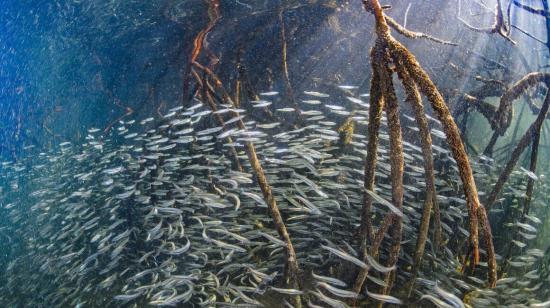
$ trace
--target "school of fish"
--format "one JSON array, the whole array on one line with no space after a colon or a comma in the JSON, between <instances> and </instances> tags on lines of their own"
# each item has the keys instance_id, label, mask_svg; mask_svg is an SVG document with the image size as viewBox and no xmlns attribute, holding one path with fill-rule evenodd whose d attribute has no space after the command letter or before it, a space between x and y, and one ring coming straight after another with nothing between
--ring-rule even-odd
<instances>
[{"instance_id":1,"label":"school of fish","mask_svg":"<svg viewBox=\"0 0 550 308\"><path fill-rule=\"evenodd\" d=\"M270 91L245 108L222 105L214 112L204 103L195 99L186 106L173 107L160 117L119 121L109 133L91 127L83 144L62 143L53 150L0 165L0 244L5 247L0 260L0 307L291 307L293 296L300 295L306 307L348 307L354 298L366 308L381 302L387 307L400 305L433 307L550 307L550 276L542 264L549 264L544 251L530 246L542 221L533 215L525 222L510 223L510 230L518 229L521 235L513 242L521 252L512 256L508 275L499 279L495 289L486 288L486 263L472 274L461 273L461 259L468 236L466 203L462 194L456 165L445 145L445 138L436 119L429 118L434 140L437 200L441 209L444 245L437 253L428 239L423 265L416 279L412 296L408 298L404 287L409 281L425 188L422 152L417 139L404 142L405 168L405 188L403 211L391 204L389 144L385 117L381 129L375 192L368 192L374 199L373 221L377 225L385 214L392 211L403 217L403 241L398 263L395 267L385 267L389 246L383 243L379 258L369 256L367 264L360 259L356 236L363 199L363 172L367 141L368 95L350 95L342 101L335 101L330 94L306 90L299 102L300 127L292 127L279 120L296 108L277 108L278 91ZM293 243L304 282L301 289L288 289L283 283L285 244L274 229L261 191L256 182L244 148L246 142L253 142ZM476 180L482 190L493 181L499 167L489 157L472 158ZM371 268L364 290L358 295L351 290L358 269ZM356 124L349 143L343 144L339 125L349 118ZM384 274L396 270L395 286L389 295L380 294ZM413 118L404 114L403 125L406 140L418 132ZM254 120L254 113L267 110L277 116L267 121ZM518 168L510 181L525 181L531 175ZM509 185L501 200L524 193ZM497 205L489 213L492 218L503 210ZM243 172L234 167L236 158L243 165ZM225 127L216 122L218 115L224 119ZM245 122L245 130L237 126L238 120Z\"/></svg>"}]
</instances>

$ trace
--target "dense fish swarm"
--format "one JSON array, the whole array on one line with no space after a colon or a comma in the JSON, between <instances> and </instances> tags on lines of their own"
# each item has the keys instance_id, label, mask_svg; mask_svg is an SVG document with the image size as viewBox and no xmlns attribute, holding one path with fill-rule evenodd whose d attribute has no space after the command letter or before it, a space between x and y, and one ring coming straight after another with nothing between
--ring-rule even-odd
<instances>
[{"instance_id":1,"label":"dense fish swarm","mask_svg":"<svg viewBox=\"0 0 550 308\"><path fill-rule=\"evenodd\" d=\"M189 108L175 107L161 118L121 121L108 135L91 128L84 144L63 143L55 150L1 165L0 241L8 248L0 259L0 307L134 307L155 306L208 307L257 306L276 307L286 305L298 294L309 307L347 307L355 297L361 305L370 306L380 302L390 305L434 305L440 307L529 307L549 307L549 277L543 251L529 247L529 241L535 238L540 220L531 215L526 223L511 223L523 236L513 242L521 252L508 260L511 270L498 281L495 289L485 289L485 269L463 273L460 254L468 241L466 202L462 197L456 164L443 144L445 137L437 120L430 118L434 140L437 200L440 204L444 243L439 250L428 241L425 258L409 298L404 286L409 283L425 188L422 151L418 145L405 141L405 197L403 211L391 205L389 143L385 117L380 135L379 162L376 172L376 190L368 193L375 201L373 220L376 224L390 211L403 217L403 237L401 253L396 267L385 267L390 245L383 243L378 257L368 256L368 264L360 260L356 235L361 215L368 106L360 97L349 97L339 105L325 93L306 91L300 104L301 128L287 128L288 124L275 121L263 123L252 120L243 109L224 106L214 113L203 103L195 99ZM302 272L302 289L288 289L283 283L284 243L274 229L263 196L256 182L243 147L245 142L253 142L290 234ZM473 161L476 179L482 188L494 182L497 166L487 157ZM269 109L280 116L296 109L276 108L270 99L279 93L272 91L263 93L265 100L254 102L252 110ZM360 294L352 292L352 283L358 270L367 267L371 269L365 288ZM390 295L380 294L384 273L396 272L395 286ZM402 122L407 136L414 136L417 129L413 118L405 115ZM235 148L244 171L236 171L230 148ZM520 199L522 191L508 186L507 197ZM529 174L517 169L511 182L523 181ZM221 115L226 123L225 129L216 124L216 115ZM502 210L496 205L490 216L497 217ZM246 129L237 128L238 118L245 122Z\"/></svg>"}]
</instances>

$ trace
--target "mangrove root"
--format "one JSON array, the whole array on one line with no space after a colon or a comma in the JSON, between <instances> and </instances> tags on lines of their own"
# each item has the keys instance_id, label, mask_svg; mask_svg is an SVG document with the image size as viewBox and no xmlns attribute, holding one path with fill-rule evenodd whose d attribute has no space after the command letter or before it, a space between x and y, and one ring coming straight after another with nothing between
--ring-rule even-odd
<instances>
[{"instance_id":1,"label":"mangrove root","mask_svg":"<svg viewBox=\"0 0 550 308\"><path fill-rule=\"evenodd\" d=\"M479 262L478 233L478 224L481 225L487 250L489 273L489 285L493 288L496 284L496 263L490 228L484 206L480 204L470 164L458 129L442 96L427 74L420 66L414 56L400 43L391 36L387 19L378 0L363 0L364 8L375 16L377 40L371 52L371 61L373 72L371 83L371 109L369 113L369 126L368 151L365 166L365 189L372 190L374 183L374 171L376 164L377 137L379 126L380 113L385 102L390 132L390 150L392 182L392 200L399 209L402 201L402 174L399 163L400 150L394 142L401 141L399 119L392 116L399 110L396 106L389 106L397 102L391 78L392 72L390 68L395 65L405 87L408 100L414 104L420 103L418 92L427 98L441 123L453 156L458 166L467 203L470 229L470 245L474 265ZM371 242L370 254L378 257L378 249L386 229L393 225L391 233L393 242L390 252L389 260L390 266L395 264L400 244L395 241L401 237L401 222L392 214L388 213L373 240L370 210L372 202L369 195L365 195L360 230L361 251L365 261L367 256L366 242ZM368 274L368 269L361 269L355 282L354 291L359 292ZM424 229L429 222L422 224L415 259L421 258L423 253ZM425 207L433 207L433 198L428 197ZM429 169L430 158L425 155L425 168ZM416 108L416 119L423 110ZM386 294L391 287L389 286L383 290ZM427 146L428 141L424 140L423 148ZM427 175L431 172L426 170Z\"/></svg>"}]
</instances>

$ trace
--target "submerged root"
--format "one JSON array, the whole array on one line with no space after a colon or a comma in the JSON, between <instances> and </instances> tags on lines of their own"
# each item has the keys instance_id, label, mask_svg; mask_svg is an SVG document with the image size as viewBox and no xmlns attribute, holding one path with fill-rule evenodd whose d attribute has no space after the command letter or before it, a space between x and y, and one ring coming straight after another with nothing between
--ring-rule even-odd
<instances>
[{"instance_id":1,"label":"submerged root","mask_svg":"<svg viewBox=\"0 0 550 308\"><path fill-rule=\"evenodd\" d=\"M402 210L403 198L403 186L404 164L402 133L399 115L399 107L393 84L391 77L392 73L388 67L384 67L380 72L381 80L381 84L384 90L384 96L386 103L386 113L389 125L390 145L390 156L392 196L392 202L398 209ZM392 224L391 233L392 243L389 254L388 267L393 267L397 262L401 248L402 228L402 217L392 213ZM386 284L381 293L388 294L392 286L391 277L395 270L386 274L385 280Z\"/></svg>"},{"instance_id":2,"label":"submerged root","mask_svg":"<svg viewBox=\"0 0 550 308\"><path fill-rule=\"evenodd\" d=\"M210 85L206 79L203 84L204 84L204 97L209 106L214 113L217 120L220 126L227 130L225 122L220 114L215 113L218 109L210 91L209 87ZM244 170L240 161L231 136L227 136L226 139L229 145L229 150L234 160L234 166L238 171L243 172Z\"/></svg>"},{"instance_id":3,"label":"submerged root","mask_svg":"<svg viewBox=\"0 0 550 308\"><path fill-rule=\"evenodd\" d=\"M470 164L459 131L443 98L427 74L408 50L391 36L387 19L378 0L363 0L364 8L375 16L377 41L371 53L371 60L373 71L373 78L371 82L379 82L371 87L371 107L369 121L376 121L376 115L380 113L381 105L380 101L372 101L374 96L383 98L387 105L388 123L390 130L390 137L392 185L392 200L398 209L402 204L402 164L399 172L399 156L400 150L395 142L401 142L399 119L394 117L393 112L398 112L397 102L391 79L392 71L387 69L393 64L397 66L398 73L403 82L408 100L413 102L416 116L424 130L423 135L429 134L426 121L422 121L422 111L419 97L421 92L427 98L441 123L454 159L457 163L467 203L470 229L470 245L474 266L479 262L478 224L481 224L487 250L489 269L489 286L494 287L496 283L496 263L490 227L485 209L480 203ZM400 248L400 243L395 241L401 237L400 229L401 223L389 214L385 218L374 239L370 250L375 258L378 254L378 250L386 230L395 222L392 234L393 243L390 251L389 262L391 266L397 261L396 256ZM369 122L368 152L365 167L365 188L372 190L374 182L374 170L376 163L376 154L371 151L376 151L377 133L370 129L374 128L379 129L376 123ZM429 213L435 199L435 190L428 194L415 255L415 271L419 265L423 252L429 224ZM370 213L371 199L365 196L361 226L361 251L366 254L366 238L372 228ZM355 280L354 290L359 293L369 270L363 269ZM430 173L430 155L424 152L426 174ZM429 140L423 136L423 148L429 153ZM431 175L427 175L433 183L433 169ZM382 291L389 292L389 286ZM385 279L389 283L389 275Z\"/></svg>"},{"instance_id":4,"label":"submerged root","mask_svg":"<svg viewBox=\"0 0 550 308\"><path fill-rule=\"evenodd\" d=\"M295 100L294 93L290 80L287 57L287 46L286 29L284 17L284 11L282 7L281 8L278 15L279 21L281 27L280 32L282 62L283 78L285 93L286 98L290 100L290 102L294 107L297 118L299 121L301 116L299 107Z\"/></svg>"},{"instance_id":5,"label":"submerged root","mask_svg":"<svg viewBox=\"0 0 550 308\"><path fill-rule=\"evenodd\" d=\"M550 90L546 95L546 96L540 112L535 121L534 121L520 140L512 153L510 158L500 175L493 189L489 195L487 202L487 208L491 207L495 202L502 189L526 147L530 144L534 137L540 130L548 112L550 101Z\"/></svg>"},{"instance_id":6,"label":"submerged root","mask_svg":"<svg viewBox=\"0 0 550 308\"><path fill-rule=\"evenodd\" d=\"M410 294L413 287L417 272L421 265L429 230L431 212L434 207L434 244L436 252L440 244L442 235L439 206L436 201L435 182L433 156L431 151L432 147L432 141L430 131L419 91L406 70L402 66L398 64L397 69L398 74L403 83L406 94L406 101L412 106L416 122L420 131L421 146L424 162L426 189L426 194L415 252L412 271L413 277L410 281L409 289L408 293Z\"/></svg>"},{"instance_id":7,"label":"submerged root","mask_svg":"<svg viewBox=\"0 0 550 308\"><path fill-rule=\"evenodd\" d=\"M257 156L254 144L251 142L246 142L245 145L246 152L260 188L262 192L265 201L267 205L270 216L277 231L285 244L286 259L285 266L285 283L291 288L299 289L299 268L295 251L293 246L287 229L275 200L271 187L264 172L260 162ZM301 307L301 300L299 296L296 296L294 303L295 307ZM246 129L244 122L240 119L237 123L237 126L242 130ZM223 96L226 104L235 105L228 96ZM238 117L238 114L233 115ZM222 87L220 84L218 87Z\"/></svg>"},{"instance_id":8,"label":"submerged root","mask_svg":"<svg viewBox=\"0 0 550 308\"><path fill-rule=\"evenodd\" d=\"M522 213L519 222L521 223L525 223L526 217L529 214L530 206L534 189L535 179L529 177L526 190ZM537 168L538 150L539 148L542 125L537 132L536 130L531 147L530 164L529 171L535 173ZM506 272L509 262L508 264L514 245L512 241L508 245L507 251L504 258L505 262L501 269L501 275ZM517 225L514 229L512 239L517 240L519 236L518 230L519 228Z\"/></svg>"},{"instance_id":9,"label":"submerged root","mask_svg":"<svg viewBox=\"0 0 550 308\"><path fill-rule=\"evenodd\" d=\"M380 79L377 72L373 70L373 75L371 80L370 99L369 117L367 131L368 129L367 154L364 171L364 189L374 191L375 172L377 157L379 131L381 122L382 112L384 108L384 101L380 87ZM361 218L362 223L360 233L361 251L365 256L368 243L372 244L374 234L372 226L371 215L372 200L369 194L365 191L363 197L363 204ZM371 65L374 67L377 63L373 54L371 57ZM370 54L380 52L379 48L374 47Z\"/></svg>"},{"instance_id":10,"label":"submerged root","mask_svg":"<svg viewBox=\"0 0 550 308\"><path fill-rule=\"evenodd\" d=\"M494 116L487 117L491 126L494 131L490 141L489 142L484 151L484 155L492 156L494 147L499 137L504 135L511 123L513 115L512 103L516 100L529 89L540 83L544 83L548 85L550 81L550 73L533 72L528 74L505 91L505 93L501 96L498 109L494 112ZM540 109L535 112L540 112Z\"/></svg>"},{"instance_id":11,"label":"submerged root","mask_svg":"<svg viewBox=\"0 0 550 308\"><path fill-rule=\"evenodd\" d=\"M256 152L256 148L252 142L248 141L245 144L245 150L258 184L268 208L268 211L277 232L285 244L285 270L284 277L285 283L289 288L300 289L299 276L300 272L296 254L287 228L280 212L271 188ZM225 88L220 78L215 74L210 66L204 66L195 61L198 57L198 52L200 53L201 42L204 38L199 36L195 41L195 47L192 56L192 66L203 72L206 77L202 80L197 80L199 91L201 88L205 99L210 108L215 112L217 110L216 101L238 108ZM211 16L211 22L207 28L203 31L203 35L206 35L214 25L219 16L217 9L219 4L217 0L213 0L211 9L216 9L210 12ZM294 307L301 307L301 300L300 296L296 296L293 301ZM240 130L247 130L244 123L241 118L236 124ZM225 124L222 117L216 117L219 124L225 128ZM236 151L233 154L237 162L237 166L241 167ZM232 113L234 117L239 117L238 113L234 111ZM213 82L213 86L209 83L208 79ZM199 74L193 73L194 77Z\"/></svg>"},{"instance_id":12,"label":"submerged root","mask_svg":"<svg viewBox=\"0 0 550 308\"><path fill-rule=\"evenodd\" d=\"M508 26L505 21L502 7L501 0L497 0L497 4L495 8L495 13L494 11L495 19L493 24L489 27L476 27L471 25L460 16L461 6L461 1L459 0L458 5L458 11L457 16L458 20L462 22L467 28L473 31L478 32L491 34L496 33L498 34L508 41L514 45L516 45L516 42L510 38L510 31Z\"/></svg>"},{"instance_id":13,"label":"submerged root","mask_svg":"<svg viewBox=\"0 0 550 308\"><path fill-rule=\"evenodd\" d=\"M193 65L197 62L199 57L204 50L206 45L207 45L205 41L207 36L212 30L221 18L220 9L220 0L208 0L208 11L209 21L205 27L198 33L193 42L193 47L187 66L183 84L183 99L186 100L188 96L189 86L190 88L190 82L191 70L193 69ZM212 60L216 57L208 50L205 51L212 57L211 62L208 66L209 67L214 64L217 60Z\"/></svg>"},{"instance_id":14,"label":"submerged root","mask_svg":"<svg viewBox=\"0 0 550 308\"><path fill-rule=\"evenodd\" d=\"M368 128L367 154L364 171L364 190L373 191L374 187L378 145L379 131L381 122L382 112L384 108L385 101L383 97L378 66L381 63L375 59L383 57L383 50L377 43L371 51L371 64L373 68L373 75L371 80L370 101ZM360 231L360 250L364 261L367 256L368 244L373 245L374 237L371 215L372 199L369 194L365 191L363 197L363 202ZM359 294L366 278L369 270L361 269L357 277L353 289L354 292Z\"/></svg>"},{"instance_id":15,"label":"submerged root","mask_svg":"<svg viewBox=\"0 0 550 308\"><path fill-rule=\"evenodd\" d=\"M402 63L408 71L412 78L416 83L421 93L426 96L441 123L454 159L457 163L468 207L469 222L470 228L470 242L474 264L479 263L478 236L478 224L476 212L480 205L477 191L468 157L461 139L460 132L442 96L427 74L420 66L414 56L402 45L393 39L390 46L393 52L394 60L397 63Z\"/></svg>"},{"instance_id":16,"label":"submerged root","mask_svg":"<svg viewBox=\"0 0 550 308\"><path fill-rule=\"evenodd\" d=\"M511 123L512 109L512 103L529 89L539 83L544 83L549 86L550 82L550 73L533 72L525 76L506 91L501 97L496 118L493 122L493 128L499 131L500 135L503 135Z\"/></svg>"},{"instance_id":17,"label":"submerged root","mask_svg":"<svg viewBox=\"0 0 550 308\"><path fill-rule=\"evenodd\" d=\"M415 39L420 39L420 38L429 40L438 43L445 45L457 46L457 44L452 42L443 40L429 35L421 32L417 32L409 30L400 24L392 18L388 16L384 16L388 25L399 33L408 38Z\"/></svg>"}]
</instances>

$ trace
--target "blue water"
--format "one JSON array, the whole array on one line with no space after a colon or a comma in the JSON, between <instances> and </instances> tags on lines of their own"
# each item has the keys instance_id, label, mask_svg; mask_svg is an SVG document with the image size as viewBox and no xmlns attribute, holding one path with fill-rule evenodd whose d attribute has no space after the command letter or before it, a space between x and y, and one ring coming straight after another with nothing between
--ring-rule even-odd
<instances>
[{"instance_id":1,"label":"blue water","mask_svg":"<svg viewBox=\"0 0 550 308\"><path fill-rule=\"evenodd\" d=\"M364 11L361 1L179 0L144 1L140 0L4 0L0 6L0 163L0 217L0 282L10 281L10 291L21 298L4 300L25 308L25 290L51 291L37 283L28 289L18 281L43 282L57 277L36 276L49 267L24 258L36 255L54 263L64 257L49 254L48 245L66 253L62 242L48 243L65 224L79 230L80 217L64 220L55 215L57 208L69 213L73 205L63 196L93 189L95 196L82 213L103 218L94 231L100 232L118 218L136 216L115 229L118 234L132 227L150 229L158 223L133 212L134 201L116 201L123 205L112 217L107 207L89 214L88 209L113 198L112 186L101 184L104 168L126 167L117 177L116 189L131 187L138 174L125 160L139 157L139 151L119 150L126 145L141 147L140 142L123 138L127 128L136 135L151 128L148 138L155 139L155 130L173 138L172 131L157 128L171 119L170 110L195 106L205 92L195 80L210 80L212 87L223 85L232 99L241 101L246 119L267 125L280 122L276 130L262 129L270 139L278 133L322 122L297 120L301 112L319 112L326 116L322 125L329 126L333 137L342 133L338 128L351 113L337 115L338 108L353 108L353 114L368 103L372 72L369 53L376 39L373 15ZM547 72L550 65L550 18L534 15L506 0L515 45L497 34L472 31L456 19L457 1L388 1L387 14L414 31L422 31L455 43L459 46L440 45L431 41L407 38L392 32L415 55L440 90L454 116L465 103L462 94L479 95L489 107L497 105L503 92L531 71ZM535 118L528 101L538 109L547 90L539 85L531 94L514 101L512 125L497 142L492 162L481 155L493 132L490 123L474 106L455 117L472 162L482 203L488 195L515 145ZM444 133L434 133L438 187L444 190L443 215L448 221L449 244L443 270L432 264L424 265L425 275L461 275L458 260L463 257L467 229L466 218L454 219L467 211L453 160L446 154ZM528 176L520 167L528 168L531 149L527 146L494 208L489 213L498 254L504 255L511 240L510 231L521 213ZM548 120L542 126L533 202L530 211L538 233L517 249L518 257L528 257L528 249L536 249L535 254L549 251L548 174L550 167ZM327 153L344 156L355 170L363 171L367 114L362 114L354 136L356 143L347 148L336 142L319 142L308 130L303 134L315 141L306 145L325 152L323 145L337 147ZM339 207L334 217L349 219L340 233L332 232L332 216L323 225L331 235L316 233L322 240L335 234L339 249L349 249L340 242L348 239L354 249L358 249L355 230L363 195L359 184L351 197L354 211ZM535 267L542 287L528 292L515 285L513 291L522 295L521 303L546 300L550 259L540 256L527 267L509 271L519 277ZM462 1L462 16L476 26L490 26L494 20L491 10L496 1L487 1L486 8L475 1ZM206 175L192 168L173 171L188 194L212 190ZM401 109L404 139L419 147L419 139L399 79L394 79ZM135 246L125 251L127 260L112 272L128 267L134 275L145 267L136 266L134 251L164 248L161 244L135 236ZM403 214L419 217L425 185L418 172L407 184L417 204ZM409 262L416 233L403 233L405 252L399 265L399 280L407 280ZM276 155L260 148L260 162L275 176L284 149ZM114 296L124 294L127 281L119 280L108 296L82 300L118 306ZM312 169L296 167L320 187L330 180L316 178L324 165L316 156ZM234 189L233 194L252 202L246 191L261 196L255 181ZM252 226L269 227L271 220L262 208L263 222L243 203ZM95 251L87 235L68 250L88 249L78 256L84 259ZM192 229L194 250L207 248L201 228ZM215 73L220 83L198 68L193 76L191 58L200 43L195 61ZM304 263L311 262L307 236L297 237ZM189 157L198 155L194 147L179 146L168 155ZM204 148L230 160L225 144ZM480 280L476 285L483 289L486 274L484 265L471 275ZM196 125L195 132L217 125L214 117ZM274 101L268 109L251 108L260 98ZM465 302L468 292L445 280ZM48 178L47 197L41 198L41 177ZM102 154L121 151L125 156L102 160ZM228 102L217 88L212 94L217 103ZM388 174L379 189L390 195ZM332 276L334 268L320 267L318 273ZM514 304L504 289L497 298ZM329 252L316 246L312 259ZM317 216L308 218L308 228L315 230ZM53 200L56 205L35 209L35 205ZM336 188L329 197L344 204ZM497 89L479 90L496 79ZM33 294L31 303L52 294ZM151 185L139 188L151 194L157 190ZM168 198L179 192L167 184ZM211 158L197 164L223 164ZM215 175L221 178L234 176L224 170ZM297 213L283 209L285 220ZM89 183L86 177L88 172L99 176ZM142 127L139 121L151 117L156 118ZM354 183L363 175L355 174L347 180ZM7 277L13 271L22 271L21 277ZM88 276L100 281L106 277L92 273ZM63 261L51 267L63 272ZM525 286L536 288L538 277ZM280 263L268 269L282 272ZM210 5L219 2L219 15ZM401 284L394 295L404 296ZM417 231L417 220L407 229ZM536 0L525 3L539 9ZM82 294L91 294L82 282ZM80 298L75 296L74 305L80 308ZM204 213L217 219L215 210ZM228 198L225 202L234 207L234 199ZM80 162L82 152L91 156ZM220 269L204 267L204 273ZM442 130L434 119L432 128ZM330 161L340 168L346 163ZM543 10L548 8L547 1L541 1ZM318 105L305 101L321 99ZM289 146L277 140L274 146ZM207 297L201 293L192 302ZM181 261L180 270L191 260ZM192 112L204 112L205 105ZM427 106L426 114L436 117ZM90 139L101 144L92 147ZM324 196L310 193L312 199ZM211 22L212 28L201 36ZM382 161L389 171L388 159ZM376 225L383 219L378 213ZM312 186L303 185L307 193Z\"/></svg>"}]
</instances>

